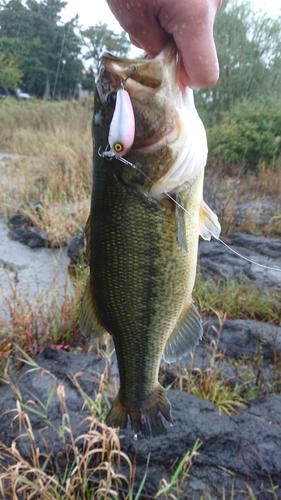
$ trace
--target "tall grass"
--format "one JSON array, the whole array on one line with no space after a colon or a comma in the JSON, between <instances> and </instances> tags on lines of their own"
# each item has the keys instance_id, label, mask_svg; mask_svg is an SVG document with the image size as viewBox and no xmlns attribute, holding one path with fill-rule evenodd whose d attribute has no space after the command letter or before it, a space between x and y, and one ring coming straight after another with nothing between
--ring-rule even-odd
<instances>
[{"instance_id":1,"label":"tall grass","mask_svg":"<svg viewBox=\"0 0 281 500\"><path fill-rule=\"evenodd\" d=\"M41 101L29 102L12 101L0 102L0 152L12 153L25 156L14 163L10 162L5 170L6 188L9 182L14 195L18 193L20 201L41 196L48 197L52 202L61 201L72 202L90 195L91 189L92 157L91 123L93 111L91 99L81 102L72 101L68 102L45 102Z\"/></svg>"},{"instance_id":2,"label":"tall grass","mask_svg":"<svg viewBox=\"0 0 281 500\"><path fill-rule=\"evenodd\" d=\"M5 159L0 164L1 183L0 188L0 216L9 216L19 210L29 216L37 228L44 231L49 235L54 246L64 243L76 233L79 227L85 224L89 210L89 201L91 190L92 168L92 141L91 136L92 100L63 102L45 102L41 101L27 102L20 102L12 100L0 102L0 152L16 154L20 156L13 160ZM40 212L25 204L35 200L41 202L43 207Z\"/></svg>"}]
</instances>

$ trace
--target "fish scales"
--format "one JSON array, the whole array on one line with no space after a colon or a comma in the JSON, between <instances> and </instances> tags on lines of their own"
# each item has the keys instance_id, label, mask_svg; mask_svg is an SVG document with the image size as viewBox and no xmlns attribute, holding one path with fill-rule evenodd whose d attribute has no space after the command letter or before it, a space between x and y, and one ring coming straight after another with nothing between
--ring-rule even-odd
<instances>
[{"instance_id":1,"label":"fish scales","mask_svg":"<svg viewBox=\"0 0 281 500\"><path fill-rule=\"evenodd\" d=\"M120 376L120 390L106 420L109 425L125 428L129 417L133 431L146 437L167 433L160 414L172 424L169 401L158 381L159 364L163 355L170 361L188 353L201 337L202 331L200 318L191 298L196 269L200 214L202 200L204 165L190 179L183 182L170 194L173 199L167 198L166 193L151 195L156 183L167 173L176 155L168 142L157 149L162 154L146 151L153 142L153 135L156 129L156 145L163 135L165 117L165 107L158 95L156 101L149 95L149 104L160 107L161 123L151 119L149 137L142 136L143 122L149 119L147 101L142 114L144 97L137 102L132 89L132 100L136 121L136 131L135 142L126 157L141 166L137 170L112 158L100 155L100 146L105 148L112 115L100 89L95 96L95 110L102 110L104 123L94 123L94 141L95 145L93 187L90 218L87 226L88 240L87 252L90 264L90 279L82 302L81 329L87 335L101 335L105 330L112 335L116 351ZM113 78L113 69L108 75L103 67L100 79L106 78L107 91L117 90L121 82L120 77L108 86L108 81ZM179 205L186 207L191 215L179 213ZM145 72L140 70L145 84ZM166 110L171 108L170 102Z\"/></svg>"}]
</instances>

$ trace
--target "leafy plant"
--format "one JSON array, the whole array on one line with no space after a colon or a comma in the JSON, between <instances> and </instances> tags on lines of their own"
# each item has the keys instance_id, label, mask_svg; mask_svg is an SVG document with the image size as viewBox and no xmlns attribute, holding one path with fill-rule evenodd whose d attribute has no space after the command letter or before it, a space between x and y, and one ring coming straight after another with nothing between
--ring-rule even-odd
<instances>
[{"instance_id":1,"label":"leafy plant","mask_svg":"<svg viewBox=\"0 0 281 500\"><path fill-rule=\"evenodd\" d=\"M256 169L261 161L274 165L279 162L281 151L281 121L280 117L281 107L281 103L280 99L268 99L263 101L259 100L245 100L234 105L229 111L222 113L221 122L208 129L208 137L210 154L208 162L213 163L219 160L226 166L234 164L245 165L247 169Z\"/></svg>"}]
</instances>

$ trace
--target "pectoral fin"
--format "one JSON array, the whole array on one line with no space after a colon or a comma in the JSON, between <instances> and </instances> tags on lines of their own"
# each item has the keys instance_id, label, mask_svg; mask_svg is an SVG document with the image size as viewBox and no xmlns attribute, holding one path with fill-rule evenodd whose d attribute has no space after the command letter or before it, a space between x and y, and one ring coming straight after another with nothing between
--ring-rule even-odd
<instances>
[{"instance_id":1,"label":"pectoral fin","mask_svg":"<svg viewBox=\"0 0 281 500\"><path fill-rule=\"evenodd\" d=\"M106 333L106 331L100 323L96 313L93 299L90 286L90 281L88 281L83 297L82 301L80 317L80 327L83 335L85 335L89 340L92 336L95 337L99 337Z\"/></svg>"},{"instance_id":2,"label":"pectoral fin","mask_svg":"<svg viewBox=\"0 0 281 500\"><path fill-rule=\"evenodd\" d=\"M179 195L177 193L176 196L175 201L176 199L175 208L175 228L177 241L183 252L188 252L188 246L186 234L186 214L184 210L182 208L182 202Z\"/></svg>"},{"instance_id":3,"label":"pectoral fin","mask_svg":"<svg viewBox=\"0 0 281 500\"><path fill-rule=\"evenodd\" d=\"M178 322L175 328L167 342L163 356L165 360L170 363L174 362L186 355L198 344L198 342L202 337L202 320L196 307L192 300L191 300L180 317Z\"/></svg>"},{"instance_id":4,"label":"pectoral fin","mask_svg":"<svg viewBox=\"0 0 281 500\"><path fill-rule=\"evenodd\" d=\"M91 259L91 218L89 215L84 232L86 237L86 256L89 263Z\"/></svg>"},{"instance_id":5,"label":"pectoral fin","mask_svg":"<svg viewBox=\"0 0 281 500\"><path fill-rule=\"evenodd\" d=\"M204 240L210 240L212 236L216 238L219 238L221 230L220 224L216 215L209 207L204 201L202 201L199 214L199 233Z\"/></svg>"}]
</instances>

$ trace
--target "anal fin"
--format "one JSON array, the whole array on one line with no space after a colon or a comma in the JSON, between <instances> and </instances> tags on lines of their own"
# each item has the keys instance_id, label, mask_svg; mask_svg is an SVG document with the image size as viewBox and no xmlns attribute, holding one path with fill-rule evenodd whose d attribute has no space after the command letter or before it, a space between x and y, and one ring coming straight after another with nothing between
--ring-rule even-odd
<instances>
[{"instance_id":1,"label":"anal fin","mask_svg":"<svg viewBox=\"0 0 281 500\"><path fill-rule=\"evenodd\" d=\"M86 286L84 294L82 300L80 316L80 327L83 335L85 335L89 340L91 336L95 337L99 337L106 333L106 331L99 321L95 308L90 286L90 279Z\"/></svg>"},{"instance_id":2,"label":"anal fin","mask_svg":"<svg viewBox=\"0 0 281 500\"><path fill-rule=\"evenodd\" d=\"M220 224L216 215L204 201L202 201L199 214L199 233L204 240L210 240L212 236L216 238L219 238L221 230Z\"/></svg>"},{"instance_id":3,"label":"anal fin","mask_svg":"<svg viewBox=\"0 0 281 500\"><path fill-rule=\"evenodd\" d=\"M163 358L169 363L175 362L190 352L198 343L202 336L203 331L202 326L202 321L199 313L192 299L181 315L176 326L168 340L164 350Z\"/></svg>"}]
</instances>

